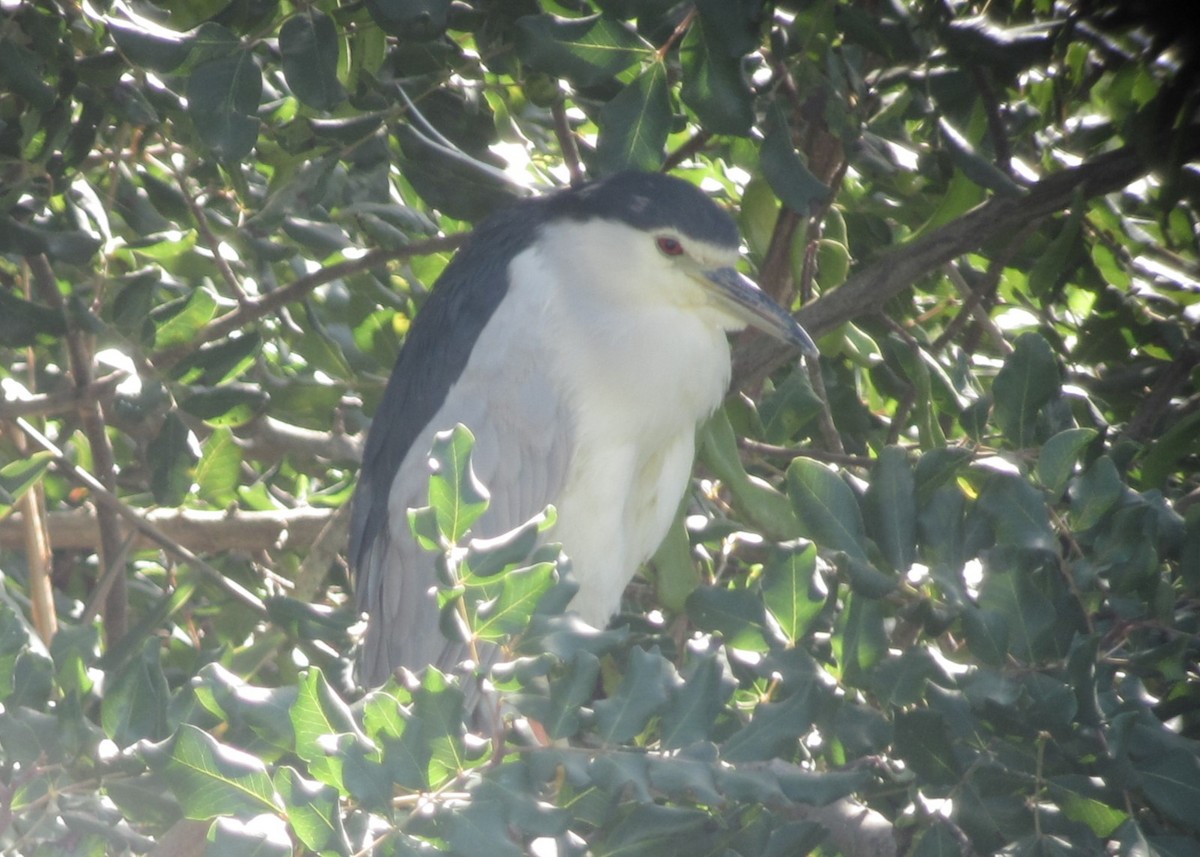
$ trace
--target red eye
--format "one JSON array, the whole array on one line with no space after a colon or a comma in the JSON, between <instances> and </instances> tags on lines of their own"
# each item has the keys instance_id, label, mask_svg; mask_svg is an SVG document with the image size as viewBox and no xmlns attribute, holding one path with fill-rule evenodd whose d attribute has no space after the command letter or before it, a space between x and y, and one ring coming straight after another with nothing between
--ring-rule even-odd
<instances>
[{"instance_id":1,"label":"red eye","mask_svg":"<svg viewBox=\"0 0 1200 857\"><path fill-rule=\"evenodd\" d=\"M656 239L657 248L665 255L670 256L677 256L683 254L683 246L677 239L665 236L661 236Z\"/></svg>"}]
</instances>

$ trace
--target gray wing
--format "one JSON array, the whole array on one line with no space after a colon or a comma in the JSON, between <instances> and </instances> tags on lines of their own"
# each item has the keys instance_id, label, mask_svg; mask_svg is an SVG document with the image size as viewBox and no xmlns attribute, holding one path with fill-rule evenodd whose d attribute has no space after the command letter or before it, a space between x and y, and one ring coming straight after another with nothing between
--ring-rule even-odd
<instances>
[{"instance_id":1,"label":"gray wing","mask_svg":"<svg viewBox=\"0 0 1200 857\"><path fill-rule=\"evenodd\" d=\"M529 309L510 301L496 311L480 333L472 355L427 426L416 435L390 483L383 525L364 536L357 572L358 609L368 614L368 628L363 649L360 679L367 685L380 684L398 665L416 669L431 663L446 670L467 656L465 647L448 644L439 630L434 555L421 549L413 540L407 520L407 509L428 504L428 454L435 433L462 422L477 438L472 460L477 477L491 492L489 508L473 528L473 536L496 536L519 526L556 499L566 481L573 443L573 425L569 403L545 369L536 331L524 329L530 324Z\"/></svg>"}]
</instances>

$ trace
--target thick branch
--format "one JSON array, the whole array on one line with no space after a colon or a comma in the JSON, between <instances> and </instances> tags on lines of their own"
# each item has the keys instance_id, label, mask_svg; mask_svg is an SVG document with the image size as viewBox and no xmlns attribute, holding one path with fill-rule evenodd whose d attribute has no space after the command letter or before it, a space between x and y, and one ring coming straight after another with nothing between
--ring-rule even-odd
<instances>
[{"instance_id":1,"label":"thick branch","mask_svg":"<svg viewBox=\"0 0 1200 857\"><path fill-rule=\"evenodd\" d=\"M321 530L334 515L335 510L308 507L294 510L265 512L156 509L139 513L139 517L167 538L195 553L208 554L230 551L255 551L282 547L305 549L313 544ZM45 517L51 548L57 550L92 550L97 545L100 532L96 512L88 507L73 510L50 512ZM20 548L24 546L24 514L17 514L0 521L0 548ZM157 548L158 542L146 533L138 531L132 549Z\"/></svg>"},{"instance_id":2,"label":"thick branch","mask_svg":"<svg viewBox=\"0 0 1200 857\"><path fill-rule=\"evenodd\" d=\"M796 318L816 336L858 316L877 311L883 303L938 267L999 237L1015 233L1032 220L1067 209L1073 202L1120 190L1153 170L1154 165L1147 163L1143 153L1153 147L1127 147L1104 154L1077 167L1063 170L1037 183L1027 193L1017 196L993 197L961 217L887 253L839 287L823 294L818 300L800 310ZM758 381L796 355L793 350L763 336L744 342L736 354L734 380L737 387ZM1184 148L1184 161L1200 156L1200 127L1177 132Z\"/></svg>"}]
</instances>

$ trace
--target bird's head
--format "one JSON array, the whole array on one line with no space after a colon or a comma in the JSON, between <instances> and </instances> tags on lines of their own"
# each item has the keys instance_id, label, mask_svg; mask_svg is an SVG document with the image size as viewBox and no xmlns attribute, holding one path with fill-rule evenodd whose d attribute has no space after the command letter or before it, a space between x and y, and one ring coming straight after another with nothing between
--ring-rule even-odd
<instances>
[{"instance_id":1,"label":"bird's head","mask_svg":"<svg viewBox=\"0 0 1200 857\"><path fill-rule=\"evenodd\" d=\"M544 235L550 245L570 248L580 270L597 270L603 273L594 281L623 303L669 304L709 318L724 330L738 330L750 325L815 357L817 348L809 336L793 317L736 268L740 253L738 232L732 217L695 186L676 178L660 174L627 172L615 175L556 197L550 223Z\"/></svg>"}]
</instances>

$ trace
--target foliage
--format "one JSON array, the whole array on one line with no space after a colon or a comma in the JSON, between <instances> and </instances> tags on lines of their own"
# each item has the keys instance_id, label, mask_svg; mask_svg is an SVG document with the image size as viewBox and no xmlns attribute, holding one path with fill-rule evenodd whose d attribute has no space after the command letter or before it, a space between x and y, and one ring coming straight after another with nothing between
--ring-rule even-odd
<instances>
[{"instance_id":1,"label":"foliage","mask_svg":"<svg viewBox=\"0 0 1200 857\"><path fill-rule=\"evenodd\" d=\"M18 3L0 9L0 347L4 348L0 540L0 845L13 853L145 853L191 818L213 853L521 853L534 846L567 854L1200 853L1200 627L1200 460L1195 58L1180 52L1196 40L1112 3L648 0L437 0ZM469 543L476 486L443 478L413 525L445 558L447 630L504 646L489 680L508 717L535 720L550 742L517 729L488 741L462 723L474 685L434 671L363 693L349 677L354 624L340 551L357 447L407 325L468 225L527 188L627 167L673 169L736 208L757 278L818 333L823 357L810 372L762 340L738 340L737 395L705 427L689 506L609 631L591 630L559 612L570 591L547 514L504 541ZM468 474L469 437L452 435L439 450L442 474ZM301 514L315 509L328 528L301 535Z\"/></svg>"}]
</instances>

